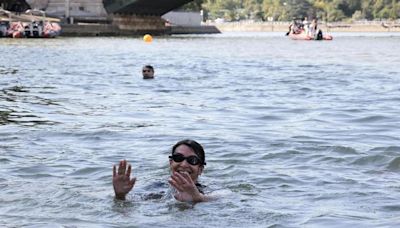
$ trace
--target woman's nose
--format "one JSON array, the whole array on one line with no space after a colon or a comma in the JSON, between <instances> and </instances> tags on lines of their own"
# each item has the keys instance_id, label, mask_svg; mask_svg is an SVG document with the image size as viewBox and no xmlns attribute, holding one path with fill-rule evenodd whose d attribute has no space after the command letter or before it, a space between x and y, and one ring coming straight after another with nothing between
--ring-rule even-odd
<instances>
[{"instance_id":1,"label":"woman's nose","mask_svg":"<svg viewBox=\"0 0 400 228\"><path fill-rule=\"evenodd\" d=\"M190 166L190 165L187 161L186 159L180 163L181 166L185 166L186 167Z\"/></svg>"}]
</instances>

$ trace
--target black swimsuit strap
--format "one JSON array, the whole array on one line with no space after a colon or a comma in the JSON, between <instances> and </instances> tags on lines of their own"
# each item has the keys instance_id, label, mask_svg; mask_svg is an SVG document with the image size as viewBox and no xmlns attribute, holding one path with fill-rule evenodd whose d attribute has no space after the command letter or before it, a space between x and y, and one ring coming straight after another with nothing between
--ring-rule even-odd
<instances>
[{"instance_id":1,"label":"black swimsuit strap","mask_svg":"<svg viewBox=\"0 0 400 228\"><path fill-rule=\"evenodd\" d=\"M197 188L200 193L204 194L203 190L206 186L199 184L201 183L197 183L195 184Z\"/></svg>"}]
</instances>

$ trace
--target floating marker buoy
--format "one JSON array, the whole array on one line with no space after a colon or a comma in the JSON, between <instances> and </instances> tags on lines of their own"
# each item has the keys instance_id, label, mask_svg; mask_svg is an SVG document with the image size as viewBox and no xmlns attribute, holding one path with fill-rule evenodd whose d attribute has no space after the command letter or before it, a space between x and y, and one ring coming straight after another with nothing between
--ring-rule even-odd
<instances>
[{"instance_id":1,"label":"floating marker buoy","mask_svg":"<svg viewBox=\"0 0 400 228\"><path fill-rule=\"evenodd\" d=\"M145 36L144 34L143 40L147 43L153 42L152 41L153 39L151 35L147 34Z\"/></svg>"}]
</instances>

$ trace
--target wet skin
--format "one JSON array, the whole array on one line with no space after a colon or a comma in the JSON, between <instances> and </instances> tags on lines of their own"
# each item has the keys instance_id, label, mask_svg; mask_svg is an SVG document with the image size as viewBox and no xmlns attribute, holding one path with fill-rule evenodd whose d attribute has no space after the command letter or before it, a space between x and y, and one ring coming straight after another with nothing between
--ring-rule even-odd
<instances>
[{"instance_id":1,"label":"wet skin","mask_svg":"<svg viewBox=\"0 0 400 228\"><path fill-rule=\"evenodd\" d=\"M201 193L200 193L195 184L197 183L198 177L202 173L204 166L200 164L196 165L191 165L185 159L181 162L176 162L171 159L170 164L171 176L169 180L168 180L171 185L176 191L174 196L177 200L187 202L200 202L207 201L206 197ZM113 170L113 185L116 198L119 199L124 200L127 194L131 191L134 186L136 182L136 177L131 177L131 173L132 169L130 164L125 160L121 160L118 167L114 165ZM179 145L175 150L174 154L179 153L186 157L191 156L197 156L191 148L185 145Z\"/></svg>"}]
</instances>

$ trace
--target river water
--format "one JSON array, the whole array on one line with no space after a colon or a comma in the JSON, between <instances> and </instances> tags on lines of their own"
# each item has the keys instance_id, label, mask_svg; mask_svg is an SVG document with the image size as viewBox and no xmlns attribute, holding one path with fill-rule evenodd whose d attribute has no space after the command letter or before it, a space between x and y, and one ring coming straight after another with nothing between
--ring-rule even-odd
<instances>
[{"instance_id":1,"label":"river water","mask_svg":"<svg viewBox=\"0 0 400 228\"><path fill-rule=\"evenodd\" d=\"M144 43L141 38L100 38L0 39L0 223L2 227L267 227L398 227L400 223L400 67L400 33L353 34L333 34L334 41L293 41L277 33L226 33L215 35L155 37L152 43ZM156 200L144 200L139 195L160 190L151 183L164 182L169 178L168 159L169 151L176 141L187 138L195 139L205 147L207 164L200 180L218 200L194 205L177 202L169 196ZM115 201L111 182L112 166L123 158L131 162L137 183L126 202ZM145 64L155 65L156 80L142 80L141 67Z\"/></svg>"}]
</instances>

